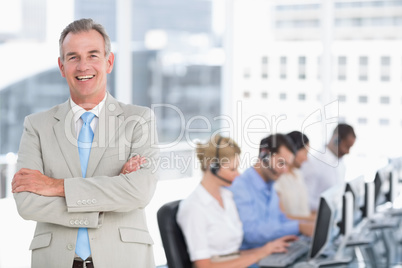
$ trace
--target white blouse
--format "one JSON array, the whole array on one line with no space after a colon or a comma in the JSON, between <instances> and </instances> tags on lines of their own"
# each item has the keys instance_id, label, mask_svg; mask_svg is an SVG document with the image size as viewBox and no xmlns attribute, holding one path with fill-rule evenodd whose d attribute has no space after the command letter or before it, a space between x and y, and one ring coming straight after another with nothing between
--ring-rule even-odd
<instances>
[{"instance_id":1,"label":"white blouse","mask_svg":"<svg viewBox=\"0 0 402 268\"><path fill-rule=\"evenodd\" d=\"M274 186L278 194L285 213L293 216L306 217L311 214L309 207L308 198L308 194L306 186L304 181L303 176L300 170L296 168L292 169L293 174L290 172L282 174L279 178L275 183Z\"/></svg>"},{"instance_id":2,"label":"white blouse","mask_svg":"<svg viewBox=\"0 0 402 268\"><path fill-rule=\"evenodd\" d=\"M177 221L183 232L187 245L191 261L206 259L219 255L224 255L238 251L241 245L243 236L242 224L240 220L236 206L233 200L232 193L225 188L221 188L221 195L223 200L224 208L220 206L218 201L200 184L191 195L181 202L179 208L177 216Z\"/></svg>"}]
</instances>

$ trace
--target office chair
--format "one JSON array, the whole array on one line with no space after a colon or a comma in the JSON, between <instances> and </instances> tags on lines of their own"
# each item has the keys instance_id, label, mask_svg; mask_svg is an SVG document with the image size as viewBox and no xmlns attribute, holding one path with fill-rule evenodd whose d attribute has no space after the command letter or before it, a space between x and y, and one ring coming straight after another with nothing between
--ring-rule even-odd
<instances>
[{"instance_id":1,"label":"office chair","mask_svg":"<svg viewBox=\"0 0 402 268\"><path fill-rule=\"evenodd\" d=\"M169 268L191 268L192 264L187 250L187 246L182 232L176 221L176 216L178 209L179 204L181 200L177 200L164 205L158 210L157 215L158 224L166 257L167 259L167 263Z\"/></svg>"}]
</instances>

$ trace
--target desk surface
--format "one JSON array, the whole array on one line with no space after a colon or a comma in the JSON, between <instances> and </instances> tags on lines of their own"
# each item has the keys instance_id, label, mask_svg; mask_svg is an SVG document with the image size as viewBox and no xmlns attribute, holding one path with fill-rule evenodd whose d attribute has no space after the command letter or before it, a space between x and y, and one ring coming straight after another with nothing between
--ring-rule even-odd
<instances>
[{"instance_id":1,"label":"desk surface","mask_svg":"<svg viewBox=\"0 0 402 268\"><path fill-rule=\"evenodd\" d=\"M352 258L351 262L344 264L338 264L324 267L343 267L347 268L364 267L392 267L398 265L402 265L402 233L401 228L395 229L389 228L385 229L372 231L370 234L374 236L373 243L364 245L346 247L343 252L343 256ZM293 264L286 267L293 268L298 267L298 265L307 261L307 254L299 259ZM316 260L309 262L312 264L327 260L328 258L321 257ZM306 267L319 267L317 266L311 265Z\"/></svg>"}]
</instances>

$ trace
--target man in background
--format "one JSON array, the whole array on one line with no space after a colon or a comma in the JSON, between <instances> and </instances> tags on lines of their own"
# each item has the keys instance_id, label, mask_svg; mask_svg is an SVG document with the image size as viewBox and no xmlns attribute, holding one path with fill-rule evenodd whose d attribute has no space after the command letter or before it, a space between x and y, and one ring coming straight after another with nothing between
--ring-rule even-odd
<instances>
[{"instance_id":1,"label":"man in background","mask_svg":"<svg viewBox=\"0 0 402 268\"><path fill-rule=\"evenodd\" d=\"M345 179L346 168L342 157L349 153L351 148L354 144L356 139L356 135L353 128L350 125L341 123L334 129L333 134L328 144L326 145L324 154L310 155L307 161L302 164L302 169L309 196L310 209L313 211L317 211L319 203L320 196L324 191L337 184L344 184Z\"/></svg>"},{"instance_id":2,"label":"man in background","mask_svg":"<svg viewBox=\"0 0 402 268\"><path fill-rule=\"evenodd\" d=\"M285 135L279 134L275 134L261 140L259 152L259 160L251 167L247 169L244 173L237 177L230 188L232 192L243 226L244 235L241 249L248 249L260 247L268 242L287 235L296 235L301 233L305 235L311 236L315 225L311 222L300 221L288 219L280 209L279 198L274 188L274 184L281 174L288 172L288 165L294 161L295 153L294 145Z\"/></svg>"}]
</instances>

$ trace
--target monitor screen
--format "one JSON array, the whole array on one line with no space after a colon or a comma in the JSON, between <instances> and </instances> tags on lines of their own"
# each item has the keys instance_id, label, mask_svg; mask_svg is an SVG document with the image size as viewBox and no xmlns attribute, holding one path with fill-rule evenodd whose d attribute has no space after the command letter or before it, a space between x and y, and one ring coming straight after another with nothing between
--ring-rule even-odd
<instances>
[{"instance_id":1,"label":"monitor screen","mask_svg":"<svg viewBox=\"0 0 402 268\"><path fill-rule=\"evenodd\" d=\"M391 170L389 171L388 178L388 183L389 185L387 191L385 192L385 196L387 201L392 203L393 205L399 194L399 181L398 170L395 169L393 165L391 165Z\"/></svg>"},{"instance_id":2,"label":"monitor screen","mask_svg":"<svg viewBox=\"0 0 402 268\"><path fill-rule=\"evenodd\" d=\"M375 196L375 189L374 182L370 181L371 182L365 182L365 189L364 204L362 208L361 206L362 213L362 217L364 218L368 218L372 217L373 214L374 216Z\"/></svg>"},{"instance_id":3,"label":"monitor screen","mask_svg":"<svg viewBox=\"0 0 402 268\"><path fill-rule=\"evenodd\" d=\"M341 210L343 191L343 187L339 186L334 186L327 190L321 195L320 202L317 214L316 223L309 254L309 259L313 259L319 256L323 252L327 245L333 241L339 234L339 229L337 225L338 220L341 216Z\"/></svg>"},{"instance_id":4,"label":"monitor screen","mask_svg":"<svg viewBox=\"0 0 402 268\"><path fill-rule=\"evenodd\" d=\"M402 157L397 157L399 158L394 158L390 159L389 163L392 165L394 172L395 177L396 175L396 180L398 181L402 180Z\"/></svg>"},{"instance_id":5,"label":"monitor screen","mask_svg":"<svg viewBox=\"0 0 402 268\"><path fill-rule=\"evenodd\" d=\"M353 226L355 226L360 223L363 218L363 213L362 209L365 205L365 181L364 176L360 176L356 178L347 182L346 183L345 192L351 192L353 197L354 206L353 207Z\"/></svg>"},{"instance_id":6,"label":"monitor screen","mask_svg":"<svg viewBox=\"0 0 402 268\"><path fill-rule=\"evenodd\" d=\"M341 220L338 222L339 230L340 234L344 236L348 236L352 233L354 226L356 226L354 222L355 208L354 203L354 199L353 195L351 191L346 191L343 196L342 203L342 216Z\"/></svg>"},{"instance_id":7,"label":"monitor screen","mask_svg":"<svg viewBox=\"0 0 402 268\"><path fill-rule=\"evenodd\" d=\"M396 174L393 174L393 169L392 165L387 165L377 171L375 177L374 181L375 189L375 206L381 205L387 202L393 202L396 196L397 185L398 181L394 182L397 178Z\"/></svg>"}]
</instances>

